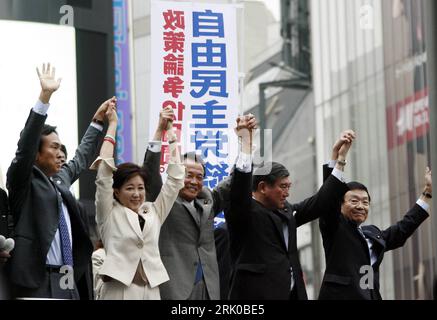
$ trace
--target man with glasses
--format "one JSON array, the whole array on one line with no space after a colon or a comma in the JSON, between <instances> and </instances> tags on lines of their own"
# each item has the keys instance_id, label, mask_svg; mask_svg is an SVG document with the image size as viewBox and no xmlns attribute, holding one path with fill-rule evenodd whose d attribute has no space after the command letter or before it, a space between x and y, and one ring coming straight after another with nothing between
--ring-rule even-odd
<instances>
[{"instance_id":1,"label":"man with glasses","mask_svg":"<svg viewBox=\"0 0 437 320\"><path fill-rule=\"evenodd\" d=\"M323 240L326 262L326 268L320 292L319 299L325 299L338 300L342 299L355 300L382 300L379 290L379 267L386 252L403 246L406 241L427 217L432 195L432 183L431 170L427 168L425 174L423 192L417 202L400 221L386 229L382 230L373 225L362 225L366 220L369 213L371 198L366 186L358 182L350 182L346 184L349 190L343 195L333 191L332 195L337 196L338 206L324 212L318 221ZM338 140L333 149L333 158L337 170L343 171L346 164L345 158L341 150L351 146L345 143L340 149ZM324 167L324 177L327 178L332 169Z\"/></svg>"},{"instance_id":2,"label":"man with glasses","mask_svg":"<svg viewBox=\"0 0 437 320\"><path fill-rule=\"evenodd\" d=\"M236 163L235 170L231 179L229 209L225 210L225 216L229 233L231 262L233 267L229 295L230 300L307 300L303 271L299 261L299 253L297 247L297 228L320 217L323 212L336 206L336 197L342 197L347 190L346 186L342 181L342 172L334 169L316 194L300 202L292 204L287 202L291 189L290 173L282 164L275 162L265 162L255 169L252 165L252 140L253 130L247 130L245 117L238 117L236 132L242 141ZM354 136L347 134L342 138L341 143L353 142ZM344 148L340 151L345 156L350 148Z\"/></svg>"}]
</instances>

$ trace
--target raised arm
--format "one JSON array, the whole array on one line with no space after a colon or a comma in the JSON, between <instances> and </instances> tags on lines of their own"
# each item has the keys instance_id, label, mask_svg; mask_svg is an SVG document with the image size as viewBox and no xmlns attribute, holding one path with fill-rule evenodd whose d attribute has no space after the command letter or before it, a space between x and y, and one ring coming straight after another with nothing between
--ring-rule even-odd
<instances>
[{"instance_id":1,"label":"raised arm","mask_svg":"<svg viewBox=\"0 0 437 320\"><path fill-rule=\"evenodd\" d=\"M109 123L108 125L107 134L102 144L99 157L92 166L92 168L97 168L96 189L96 220L98 225L102 225L105 221L111 211L113 204L113 191L112 187L113 181L113 172L116 170L113 156L114 152L115 144L116 131L118 120L116 109L116 100L114 96L109 102L106 113L105 113Z\"/></svg>"},{"instance_id":2,"label":"raised arm","mask_svg":"<svg viewBox=\"0 0 437 320\"><path fill-rule=\"evenodd\" d=\"M162 224L167 217L177 197L180 190L184 185L185 168L181 161L181 157L177 141L177 136L174 130L173 121L167 120L167 139L169 146L170 157L167 169L167 179L160 192L156 200L153 204ZM172 120L174 119L173 110L171 107L167 107L164 112L167 118Z\"/></svg>"},{"instance_id":3,"label":"raised arm","mask_svg":"<svg viewBox=\"0 0 437 320\"><path fill-rule=\"evenodd\" d=\"M323 166L323 181L324 181L328 178L332 171L335 166L337 159L338 158L340 149L344 143L348 142L352 143L356 136L356 135L354 131L350 129L343 131L340 135L340 136L334 144L332 148L330 160L328 164Z\"/></svg>"},{"instance_id":4,"label":"raised arm","mask_svg":"<svg viewBox=\"0 0 437 320\"><path fill-rule=\"evenodd\" d=\"M298 226L320 217L319 223L321 228L333 227L338 221L341 200L348 189L345 183L343 183L343 174L346 163L346 158L352 144L356 136L352 130L347 130L342 133L340 137L335 143L332 150L332 158L336 157L335 162L335 169L329 169L329 174L324 171L324 182L320 189L314 196L307 199L292 207L296 212L295 218Z\"/></svg>"},{"instance_id":5,"label":"raised arm","mask_svg":"<svg viewBox=\"0 0 437 320\"><path fill-rule=\"evenodd\" d=\"M234 172L231 172L231 174L223 180L214 188L212 192L213 200L213 210L215 215L218 215L219 213L228 209L230 205L231 183ZM243 130L247 130L247 135L248 141L242 141L241 147L244 148L245 152L249 152L251 155L252 147L252 132L258 128L258 123L256 119L253 114L249 114L245 116L246 124L241 123L241 118L238 119L239 123L239 127ZM243 129L242 127L243 125L248 127ZM242 146L244 142L245 146Z\"/></svg>"},{"instance_id":6,"label":"raised arm","mask_svg":"<svg viewBox=\"0 0 437 320\"><path fill-rule=\"evenodd\" d=\"M144 169L148 178L145 185L147 193L146 194L146 200L153 203L156 199L161 189L163 184L162 179L160 172L161 143L163 135L166 130L168 126L169 121L173 121L174 115L170 106L161 110L158 125L153 138L150 142L146 152L143 164Z\"/></svg>"},{"instance_id":7,"label":"raised arm","mask_svg":"<svg viewBox=\"0 0 437 320\"><path fill-rule=\"evenodd\" d=\"M383 231L382 235L386 242L386 251L392 250L397 248L403 246L406 241L429 215L427 211L428 211L431 204L432 190L432 173L428 166L425 172L424 183L425 185L417 203L409 210L402 220L391 226Z\"/></svg>"},{"instance_id":8,"label":"raised arm","mask_svg":"<svg viewBox=\"0 0 437 320\"><path fill-rule=\"evenodd\" d=\"M237 124L235 131L241 143L239 146L239 152L234 171L231 178L230 189L230 200L229 209L225 210L225 218L228 224L228 229L233 229L244 230L244 228L250 220L250 211L252 195L252 160L253 132L255 128L249 126L250 116L242 116L237 118Z\"/></svg>"},{"instance_id":9,"label":"raised arm","mask_svg":"<svg viewBox=\"0 0 437 320\"><path fill-rule=\"evenodd\" d=\"M88 169L95 158L99 142L103 136L103 127L105 118L105 114L111 101L114 101L115 97L103 102L94 115L93 120L84 135L79 146L76 150L75 155L67 164L63 166L61 170L57 175L68 187L77 180L82 172Z\"/></svg>"},{"instance_id":10,"label":"raised arm","mask_svg":"<svg viewBox=\"0 0 437 320\"><path fill-rule=\"evenodd\" d=\"M10 166L7 173L7 187L9 191L11 208L14 215L18 212L14 209L21 206L21 200L25 198L30 189L32 169L35 162L36 157L41 138L41 132L47 117L47 111L49 107L49 102L52 94L58 90L60 86L61 79L56 80L55 73L55 68L51 68L50 62L47 66L44 63L41 72L37 67L37 73L39 78L41 89L38 102L32 110L27 120L24 128L21 132L15 157ZM15 219L19 218L14 216Z\"/></svg>"}]
</instances>

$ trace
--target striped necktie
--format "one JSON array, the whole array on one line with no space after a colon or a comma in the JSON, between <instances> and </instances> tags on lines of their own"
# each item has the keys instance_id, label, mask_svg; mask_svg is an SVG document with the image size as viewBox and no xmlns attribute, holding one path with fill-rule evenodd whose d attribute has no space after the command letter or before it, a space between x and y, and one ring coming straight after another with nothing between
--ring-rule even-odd
<instances>
[{"instance_id":1,"label":"striped necktie","mask_svg":"<svg viewBox=\"0 0 437 320\"><path fill-rule=\"evenodd\" d=\"M64 266L65 265L73 266L73 257L71 244L69 232L62 204L63 201L60 192L56 189L58 196L58 204L60 217L58 226L60 235L61 243L61 249Z\"/></svg>"}]
</instances>

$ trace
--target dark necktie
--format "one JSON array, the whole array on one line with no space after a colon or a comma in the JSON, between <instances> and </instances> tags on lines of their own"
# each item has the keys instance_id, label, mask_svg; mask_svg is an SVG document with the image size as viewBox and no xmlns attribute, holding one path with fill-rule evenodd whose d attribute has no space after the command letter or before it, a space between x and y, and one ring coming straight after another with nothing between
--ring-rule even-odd
<instances>
[{"instance_id":1,"label":"dark necktie","mask_svg":"<svg viewBox=\"0 0 437 320\"><path fill-rule=\"evenodd\" d=\"M61 242L61 248L64 266L65 265L73 266L73 258L71 245L70 236L68 230L68 228L62 205L62 199L61 194L57 190L58 194L59 212L60 213L59 226L58 224L60 234Z\"/></svg>"}]
</instances>

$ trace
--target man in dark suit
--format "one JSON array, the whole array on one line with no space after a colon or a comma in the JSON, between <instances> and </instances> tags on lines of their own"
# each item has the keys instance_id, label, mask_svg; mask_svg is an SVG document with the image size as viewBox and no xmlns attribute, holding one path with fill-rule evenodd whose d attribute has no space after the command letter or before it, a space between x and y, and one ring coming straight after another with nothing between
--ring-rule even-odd
<instances>
[{"instance_id":1,"label":"man in dark suit","mask_svg":"<svg viewBox=\"0 0 437 320\"><path fill-rule=\"evenodd\" d=\"M76 203L69 189L82 172L87 169L93 160L98 143L102 135L104 115L109 100L98 109L76 152L75 157L65 165L61 167L60 154L61 143L54 127L45 125L50 98L60 85L60 80L55 80L55 72L49 66L43 66L42 73L38 71L41 87L39 100L31 112L21 133L15 157L7 173L7 185L9 192L10 209L14 219L15 248L8 267L11 280L17 297L75 299L87 299L92 291L92 284L88 283L91 257L93 247L86 233L86 228L80 217Z\"/></svg>"},{"instance_id":2,"label":"man in dark suit","mask_svg":"<svg viewBox=\"0 0 437 320\"><path fill-rule=\"evenodd\" d=\"M266 163L257 169L252 176L252 161L251 157L252 143L252 131L247 129L245 117L240 117L237 121L237 133L242 140L242 145L237 159L235 171L231 180L230 207L225 213L230 240L230 248L233 270L229 298L233 299L270 300L306 300L307 296L297 249L296 228L319 217L323 210L333 205L330 195L326 192L328 188L340 193L343 184L337 176L331 175L315 195L297 204L289 204L286 200L289 195L290 183L288 170L282 165L276 162Z\"/></svg>"},{"instance_id":3,"label":"man in dark suit","mask_svg":"<svg viewBox=\"0 0 437 320\"><path fill-rule=\"evenodd\" d=\"M422 194L417 202L406 214L402 220L384 230L373 225L361 226L366 221L369 211L371 198L367 188L359 182L348 182L346 192L339 192L332 187L328 190L336 200L337 204L332 210L325 210L319 221L319 225L323 240L326 262L326 268L320 292L319 299L331 299L378 300L382 299L379 290L379 267L386 252L403 246L406 241L428 216L432 187L431 171L427 168L425 176L425 186ZM335 168L342 171L346 164L344 152L344 148L349 148L350 144L346 143L339 147L339 141L333 147L333 160L336 160ZM332 169L324 167L325 179Z\"/></svg>"}]
</instances>

